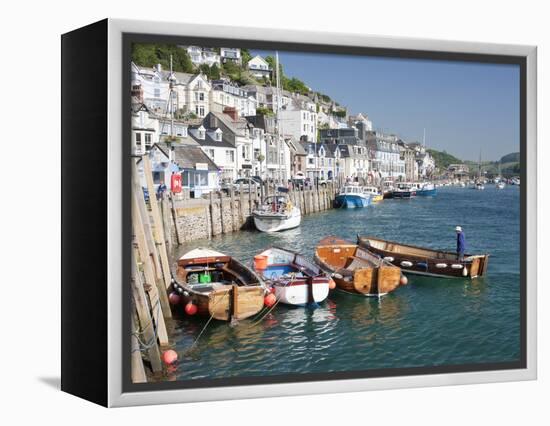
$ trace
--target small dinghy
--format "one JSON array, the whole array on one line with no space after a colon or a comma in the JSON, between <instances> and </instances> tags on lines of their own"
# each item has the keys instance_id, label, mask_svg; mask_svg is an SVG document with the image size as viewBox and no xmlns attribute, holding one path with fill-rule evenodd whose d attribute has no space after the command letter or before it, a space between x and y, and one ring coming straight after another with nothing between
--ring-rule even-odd
<instances>
[{"instance_id":1,"label":"small dinghy","mask_svg":"<svg viewBox=\"0 0 550 426\"><path fill-rule=\"evenodd\" d=\"M357 241L360 246L377 255L397 266L401 267L404 273L430 276L445 277L466 277L473 278L485 275L487 268L489 255L470 255L466 254L463 261L458 261L456 253L441 251L393 242L377 238L362 236L358 236Z\"/></svg>"},{"instance_id":2,"label":"small dinghy","mask_svg":"<svg viewBox=\"0 0 550 426\"><path fill-rule=\"evenodd\" d=\"M315 249L315 261L323 270L331 275L335 282L337 289L350 293L366 296L382 296L396 289L401 283L405 284L406 280L402 280L400 268L382 260L380 258L355 244L337 237L331 236L323 239Z\"/></svg>"},{"instance_id":3,"label":"small dinghy","mask_svg":"<svg viewBox=\"0 0 550 426\"><path fill-rule=\"evenodd\" d=\"M183 299L184 306L191 304L197 307L190 312L194 311L199 315L227 321L233 319L245 319L259 312L264 307L264 297L267 291L261 278L253 271L232 257L209 249L199 248L190 251L181 257L177 263L177 279L172 285L174 289Z\"/></svg>"},{"instance_id":4,"label":"small dinghy","mask_svg":"<svg viewBox=\"0 0 550 426\"><path fill-rule=\"evenodd\" d=\"M304 306L315 303L321 303L327 298L332 280L315 264L300 254L282 248L272 247L260 253L254 257L255 268L265 281L266 285L272 288L277 300L284 304L296 306Z\"/></svg>"}]
</instances>

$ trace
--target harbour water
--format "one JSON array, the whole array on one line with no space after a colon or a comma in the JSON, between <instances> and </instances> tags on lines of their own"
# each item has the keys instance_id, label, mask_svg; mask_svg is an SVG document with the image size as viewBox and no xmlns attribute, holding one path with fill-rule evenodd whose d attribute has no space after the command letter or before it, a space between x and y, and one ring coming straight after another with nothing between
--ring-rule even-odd
<instances>
[{"instance_id":1,"label":"harbour water","mask_svg":"<svg viewBox=\"0 0 550 426\"><path fill-rule=\"evenodd\" d=\"M197 246L210 247L250 263L253 255L262 249L275 245L299 251L311 257L317 241L328 235L337 235L354 241L357 234L369 235L402 242L454 251L456 244L455 225L461 225L465 231L468 253L491 253L487 276L479 280L449 279L409 276L409 284L382 298L367 298L335 292L316 309L292 308L280 305L260 323L246 320L234 325L212 320L191 353L185 351L196 339L207 320L176 315L171 325L175 348L182 355L177 367L169 372L174 380L325 372L514 361L520 357L520 189L511 185L500 191L490 184L484 191L453 187L439 187L437 197L419 197L408 200L387 200L363 209L326 211L304 217L300 228L275 234L246 231L225 235L179 247L175 257Z\"/></svg>"}]
</instances>

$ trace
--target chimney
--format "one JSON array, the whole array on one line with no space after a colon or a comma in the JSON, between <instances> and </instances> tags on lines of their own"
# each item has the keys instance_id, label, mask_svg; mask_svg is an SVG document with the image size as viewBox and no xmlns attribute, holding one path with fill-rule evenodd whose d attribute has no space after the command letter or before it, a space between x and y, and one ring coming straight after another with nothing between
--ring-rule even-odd
<instances>
[{"instance_id":1,"label":"chimney","mask_svg":"<svg viewBox=\"0 0 550 426\"><path fill-rule=\"evenodd\" d=\"M223 109L223 113L228 115L231 117L233 121L237 121L238 119L238 113L236 108L234 107L226 107Z\"/></svg>"}]
</instances>

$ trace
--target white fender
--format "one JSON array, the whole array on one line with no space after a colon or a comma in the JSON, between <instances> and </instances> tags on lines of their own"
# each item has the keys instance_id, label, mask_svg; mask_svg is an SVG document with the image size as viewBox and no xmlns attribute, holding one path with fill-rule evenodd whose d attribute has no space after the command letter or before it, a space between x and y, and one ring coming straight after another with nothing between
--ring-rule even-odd
<instances>
[{"instance_id":1,"label":"white fender","mask_svg":"<svg viewBox=\"0 0 550 426\"><path fill-rule=\"evenodd\" d=\"M332 274L333 277L337 279L342 279L343 277L342 275L338 273L336 273Z\"/></svg>"},{"instance_id":2,"label":"white fender","mask_svg":"<svg viewBox=\"0 0 550 426\"><path fill-rule=\"evenodd\" d=\"M390 262L393 262L394 260L394 258L390 256L386 256L388 257L384 257L383 260Z\"/></svg>"},{"instance_id":3,"label":"white fender","mask_svg":"<svg viewBox=\"0 0 550 426\"><path fill-rule=\"evenodd\" d=\"M451 268L456 269L462 269L463 267L463 265L459 264L455 264L451 265Z\"/></svg>"},{"instance_id":4,"label":"white fender","mask_svg":"<svg viewBox=\"0 0 550 426\"><path fill-rule=\"evenodd\" d=\"M468 270L465 266L462 273L462 274L465 278L468 274Z\"/></svg>"},{"instance_id":5,"label":"white fender","mask_svg":"<svg viewBox=\"0 0 550 426\"><path fill-rule=\"evenodd\" d=\"M442 268L446 268L447 266L447 264L445 263L438 263L437 262L436 267L441 269Z\"/></svg>"},{"instance_id":6,"label":"white fender","mask_svg":"<svg viewBox=\"0 0 550 426\"><path fill-rule=\"evenodd\" d=\"M401 264L401 266L406 267L410 267L414 264L412 262L408 261L402 261Z\"/></svg>"}]
</instances>

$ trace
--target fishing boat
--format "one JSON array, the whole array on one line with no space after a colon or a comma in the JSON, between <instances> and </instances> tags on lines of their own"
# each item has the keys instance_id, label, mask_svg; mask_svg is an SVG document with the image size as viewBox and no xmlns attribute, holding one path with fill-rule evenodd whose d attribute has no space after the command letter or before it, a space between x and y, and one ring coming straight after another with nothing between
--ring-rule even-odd
<instances>
[{"instance_id":1,"label":"fishing boat","mask_svg":"<svg viewBox=\"0 0 550 426\"><path fill-rule=\"evenodd\" d=\"M378 202L383 200L383 194L376 187L372 186L367 186L363 187L364 192L368 193L370 196L370 201L374 203Z\"/></svg>"},{"instance_id":2,"label":"fishing boat","mask_svg":"<svg viewBox=\"0 0 550 426\"><path fill-rule=\"evenodd\" d=\"M328 297L331 279L314 263L302 255L286 249L276 247L272 247L254 256L256 272L264 279L266 286L272 288L278 302L299 307L322 302Z\"/></svg>"},{"instance_id":3,"label":"fishing boat","mask_svg":"<svg viewBox=\"0 0 550 426\"><path fill-rule=\"evenodd\" d=\"M496 183L496 189L504 189L505 187L505 183L502 181L500 181Z\"/></svg>"},{"instance_id":4,"label":"fishing boat","mask_svg":"<svg viewBox=\"0 0 550 426\"><path fill-rule=\"evenodd\" d=\"M272 233L295 228L299 226L301 222L301 212L299 208L294 205L286 194L279 194L270 196L264 198L263 202L252 213L254 223L257 229L262 232Z\"/></svg>"},{"instance_id":5,"label":"fishing boat","mask_svg":"<svg viewBox=\"0 0 550 426\"><path fill-rule=\"evenodd\" d=\"M357 245L334 236L323 238L315 249L315 261L326 273L330 274L339 290L349 293L365 296L382 296L394 290L402 283L401 269L382 259Z\"/></svg>"},{"instance_id":6,"label":"fishing boat","mask_svg":"<svg viewBox=\"0 0 550 426\"><path fill-rule=\"evenodd\" d=\"M463 261L457 260L457 254L452 252L448 252L419 247L371 237L362 236L358 236L357 241L360 246L381 257L392 264L400 267L405 274L413 274L442 277L465 277L474 278L484 276L487 270L489 255L470 255L466 254Z\"/></svg>"},{"instance_id":7,"label":"fishing boat","mask_svg":"<svg viewBox=\"0 0 550 426\"><path fill-rule=\"evenodd\" d=\"M384 199L392 198L393 196L394 185L394 181L389 179L387 179L382 182L382 187L381 191Z\"/></svg>"},{"instance_id":8,"label":"fishing boat","mask_svg":"<svg viewBox=\"0 0 550 426\"><path fill-rule=\"evenodd\" d=\"M437 190L434 184L430 182L423 182L421 183L417 183L416 195L419 196L435 196L437 192Z\"/></svg>"},{"instance_id":9,"label":"fishing boat","mask_svg":"<svg viewBox=\"0 0 550 426\"><path fill-rule=\"evenodd\" d=\"M480 190L484 190L485 188L484 184L480 181L476 181L478 182L474 182L476 183L474 184L473 189Z\"/></svg>"},{"instance_id":10,"label":"fishing boat","mask_svg":"<svg viewBox=\"0 0 550 426\"><path fill-rule=\"evenodd\" d=\"M392 198L396 198L400 199L409 198L416 196L416 190L411 183L403 182L399 182L396 186L392 193Z\"/></svg>"},{"instance_id":11,"label":"fishing boat","mask_svg":"<svg viewBox=\"0 0 550 426\"><path fill-rule=\"evenodd\" d=\"M371 198L370 194L367 192L365 192L363 187L357 185L349 185L345 185L336 196L334 202L334 208L360 208L368 206L370 204Z\"/></svg>"},{"instance_id":12,"label":"fishing boat","mask_svg":"<svg viewBox=\"0 0 550 426\"><path fill-rule=\"evenodd\" d=\"M185 305L191 304L196 306L196 313L201 316L227 321L233 319L245 319L258 313L264 307L264 297L267 291L261 278L252 270L232 257L216 251L204 248L197 248L183 255L177 262L177 277L172 284L173 288L182 298Z\"/></svg>"}]
</instances>

